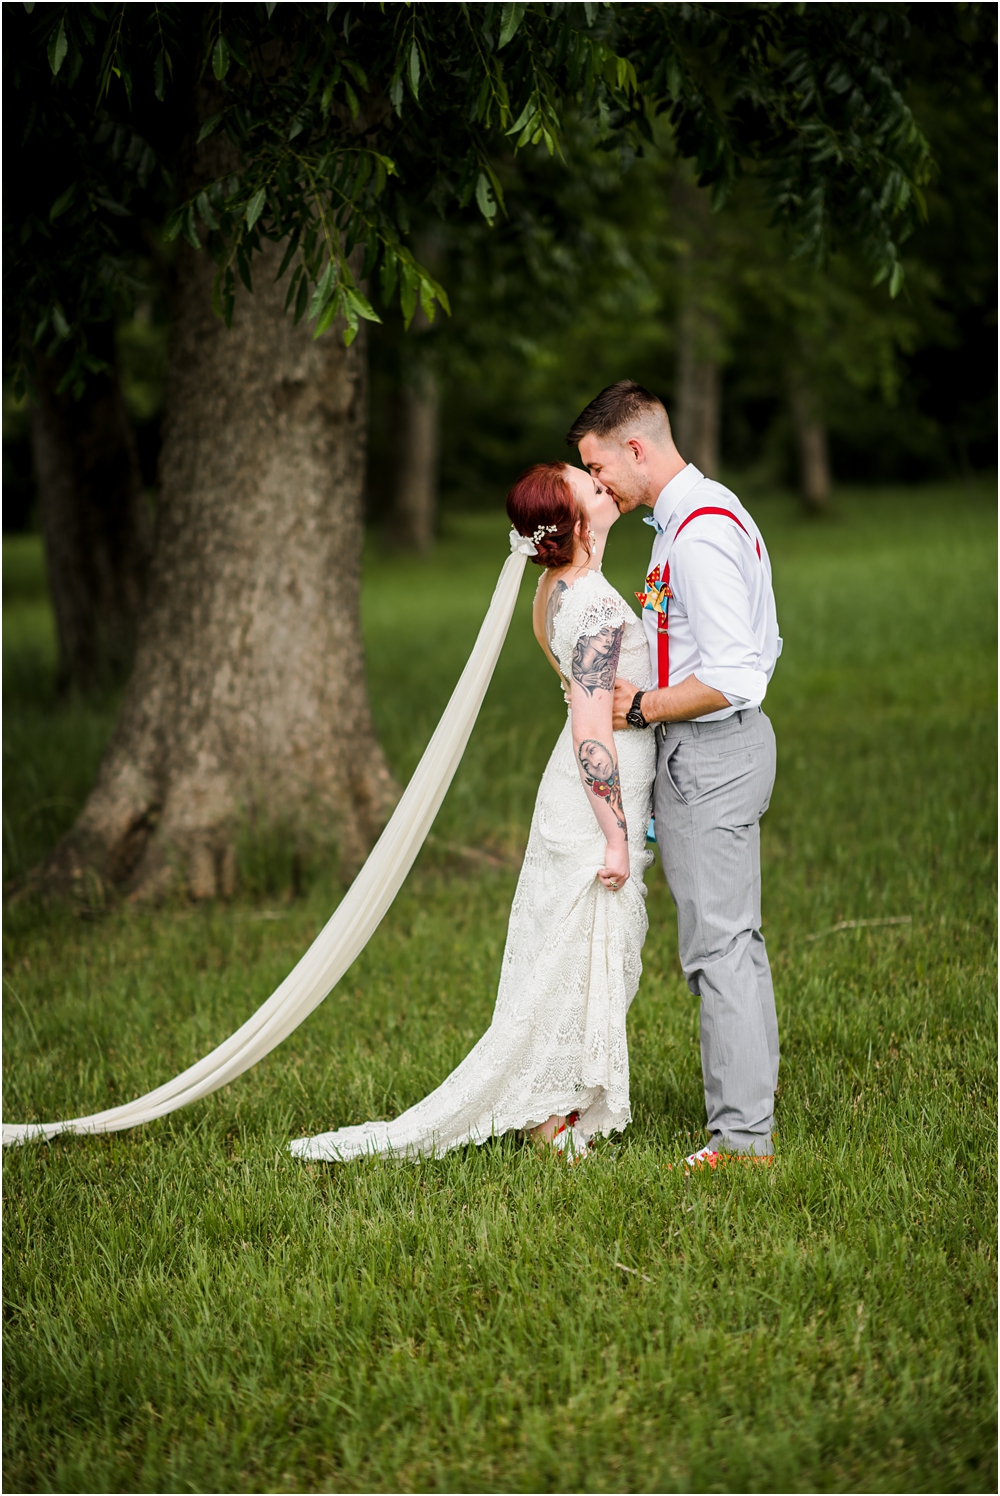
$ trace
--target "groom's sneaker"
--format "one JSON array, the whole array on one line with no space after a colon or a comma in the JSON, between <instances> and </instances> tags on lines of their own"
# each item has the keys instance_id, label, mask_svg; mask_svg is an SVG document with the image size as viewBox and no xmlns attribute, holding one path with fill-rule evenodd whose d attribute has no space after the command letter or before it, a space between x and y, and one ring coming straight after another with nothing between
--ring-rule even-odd
<instances>
[{"instance_id":1,"label":"groom's sneaker","mask_svg":"<svg viewBox=\"0 0 1000 1496\"><path fill-rule=\"evenodd\" d=\"M682 1168L687 1172L706 1168L714 1170L724 1159L723 1155L710 1145L683 1159L676 1167ZM672 1169L676 1166L670 1164L667 1169Z\"/></svg>"},{"instance_id":2,"label":"groom's sneaker","mask_svg":"<svg viewBox=\"0 0 1000 1496\"><path fill-rule=\"evenodd\" d=\"M683 1168L686 1173L707 1168L713 1170L733 1162L768 1165L773 1163L773 1155L761 1155L742 1153L723 1152L709 1145L683 1159L677 1167ZM668 1169L673 1169L675 1165L667 1165Z\"/></svg>"}]
</instances>

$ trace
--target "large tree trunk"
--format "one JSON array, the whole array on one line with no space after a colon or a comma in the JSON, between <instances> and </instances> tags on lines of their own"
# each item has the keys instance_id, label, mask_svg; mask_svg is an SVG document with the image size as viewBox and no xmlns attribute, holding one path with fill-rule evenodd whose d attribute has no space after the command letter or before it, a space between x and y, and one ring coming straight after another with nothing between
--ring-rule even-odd
<instances>
[{"instance_id":1,"label":"large tree trunk","mask_svg":"<svg viewBox=\"0 0 1000 1496\"><path fill-rule=\"evenodd\" d=\"M116 730L81 818L50 861L50 876L64 883L87 866L139 896L156 896L178 881L196 898L229 893L235 885L237 832L245 818L335 840L347 865L358 863L383 823L395 793L369 714L359 622L359 587L366 390L364 337L345 350L336 326L316 342L305 319L297 326L283 312L284 286L273 281L283 248L269 244L254 262L254 293L238 295L231 331L211 311L212 260L181 244L165 418L157 541L132 675Z\"/></svg>"},{"instance_id":2,"label":"large tree trunk","mask_svg":"<svg viewBox=\"0 0 1000 1496\"><path fill-rule=\"evenodd\" d=\"M718 477L723 339L714 303L719 295L714 285L719 273L718 224L710 210L707 192L697 186L689 167L679 166L671 185L671 199L681 240L675 400L672 415L675 442L681 455L709 477Z\"/></svg>"},{"instance_id":3,"label":"large tree trunk","mask_svg":"<svg viewBox=\"0 0 1000 1496\"><path fill-rule=\"evenodd\" d=\"M693 299L684 304L679 321L677 384L675 407L674 436L679 452L710 478L718 477L721 388L721 373L717 350L718 334L714 318Z\"/></svg>"},{"instance_id":4,"label":"large tree trunk","mask_svg":"<svg viewBox=\"0 0 1000 1496\"><path fill-rule=\"evenodd\" d=\"M822 513L828 509L831 484L826 425L821 416L817 399L814 392L799 372L792 374L789 384L789 403L798 445L800 490L806 506L811 512Z\"/></svg>"},{"instance_id":5,"label":"large tree trunk","mask_svg":"<svg viewBox=\"0 0 1000 1496\"><path fill-rule=\"evenodd\" d=\"M57 633L59 688L89 691L124 678L132 658L137 617L148 567L151 525L141 496L141 478L134 435L115 374L93 376L79 400L69 391L57 391L68 361L37 354L32 421L32 448L40 518ZM88 329L92 350L115 369L114 330L111 323Z\"/></svg>"},{"instance_id":6,"label":"large tree trunk","mask_svg":"<svg viewBox=\"0 0 1000 1496\"><path fill-rule=\"evenodd\" d=\"M433 546L437 501L440 404L437 382L429 371L424 371L420 382L403 386L396 398L397 442L395 457L395 490L389 530L389 541L393 548L423 554L428 553Z\"/></svg>"}]
</instances>

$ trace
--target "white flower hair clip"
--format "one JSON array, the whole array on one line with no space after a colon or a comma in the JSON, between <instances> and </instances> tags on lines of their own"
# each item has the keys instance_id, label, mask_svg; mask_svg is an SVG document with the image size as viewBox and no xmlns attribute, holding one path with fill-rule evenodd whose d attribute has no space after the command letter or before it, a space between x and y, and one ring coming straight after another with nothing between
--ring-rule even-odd
<instances>
[{"instance_id":1,"label":"white flower hair clip","mask_svg":"<svg viewBox=\"0 0 1000 1496\"><path fill-rule=\"evenodd\" d=\"M557 524L539 526L530 538L519 534L516 530L512 529L509 536L510 549L512 553L522 553L528 556L533 556L537 554L537 544L546 534L555 533L558 528Z\"/></svg>"}]
</instances>

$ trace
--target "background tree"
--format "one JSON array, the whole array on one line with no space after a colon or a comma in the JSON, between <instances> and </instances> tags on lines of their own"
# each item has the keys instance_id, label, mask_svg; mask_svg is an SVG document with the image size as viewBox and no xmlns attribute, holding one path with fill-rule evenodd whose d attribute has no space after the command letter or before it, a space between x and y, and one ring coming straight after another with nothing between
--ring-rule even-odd
<instances>
[{"instance_id":1,"label":"background tree","mask_svg":"<svg viewBox=\"0 0 1000 1496\"><path fill-rule=\"evenodd\" d=\"M89 867L144 894L180 877L199 895L233 885L235 824L261 806L290 825L326 825L348 859L358 856L383 818L393 791L371 727L363 685L356 603L365 394L362 323L377 318L364 284L378 272L385 304L397 300L405 323L448 299L406 241L417 209L497 218L504 206L497 161L532 144L555 152L568 110L594 121L603 144L639 146L657 109L669 109L677 143L720 203L748 164L759 164L779 218L818 252L838 222L897 291L903 280L898 235L912 220L928 154L897 86L894 40L906 17L901 7L860 7L846 29L840 8L520 5L372 7L288 5L31 7L9 39L8 100L47 163L48 210L18 191L7 234L8 282L25 379L29 338L50 356L67 345L66 389L104 371L87 330L105 314L109 289L126 295L132 253L123 225L133 216L180 237L155 555L134 669L117 730L80 823L57 851L50 872L64 880ZM344 346L311 340L335 327Z\"/></svg>"}]
</instances>

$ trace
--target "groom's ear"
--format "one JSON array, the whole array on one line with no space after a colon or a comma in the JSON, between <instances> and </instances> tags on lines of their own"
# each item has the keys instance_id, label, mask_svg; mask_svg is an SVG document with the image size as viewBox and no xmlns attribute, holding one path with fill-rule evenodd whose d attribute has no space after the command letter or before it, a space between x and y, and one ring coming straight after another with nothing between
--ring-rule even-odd
<instances>
[{"instance_id":1,"label":"groom's ear","mask_svg":"<svg viewBox=\"0 0 1000 1496\"><path fill-rule=\"evenodd\" d=\"M634 437L629 439L625 444L626 448L630 450L634 459L637 463L641 463L645 461L647 453L641 439Z\"/></svg>"}]
</instances>

